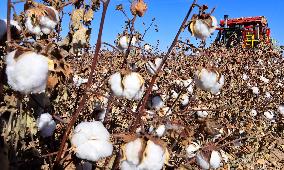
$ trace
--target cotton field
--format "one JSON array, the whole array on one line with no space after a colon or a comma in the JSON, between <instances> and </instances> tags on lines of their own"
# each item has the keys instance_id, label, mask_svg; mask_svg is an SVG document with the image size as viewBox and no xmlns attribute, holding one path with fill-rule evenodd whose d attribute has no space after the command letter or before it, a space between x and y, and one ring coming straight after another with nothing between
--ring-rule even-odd
<instances>
[{"instance_id":1,"label":"cotton field","mask_svg":"<svg viewBox=\"0 0 284 170\"><path fill-rule=\"evenodd\" d=\"M11 17L0 19L0 63L1 67L0 98L1 131L0 150L0 169L81 169L86 170L99 169L146 170L177 169L284 169L284 61L283 52L276 45L261 43L252 48L246 48L240 43L229 47L222 43L206 41L220 28L219 22L214 15L215 8L193 2L188 2L189 9L176 32L176 36L164 53L157 46L144 40L148 31L154 30L155 19L141 32L136 23L144 17L151 8L147 1L139 0L117 2L116 12L122 19L123 29L112 42L104 42L105 22L111 22L108 14L110 0L94 0L90 1L78 0L31 0L15 2L8 0L7 10ZM91 27L91 22L97 22L100 27L95 29ZM20 4L24 5L22 11L14 10ZM198 44L191 43L191 39L197 39ZM69 25L63 25L67 20Z\"/></svg>"}]
</instances>

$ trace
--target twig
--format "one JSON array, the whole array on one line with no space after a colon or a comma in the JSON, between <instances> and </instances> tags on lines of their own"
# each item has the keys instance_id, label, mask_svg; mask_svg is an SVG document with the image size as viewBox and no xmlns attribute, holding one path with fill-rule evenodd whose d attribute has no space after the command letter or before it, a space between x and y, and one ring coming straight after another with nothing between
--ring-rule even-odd
<instances>
[{"instance_id":1,"label":"twig","mask_svg":"<svg viewBox=\"0 0 284 170\"><path fill-rule=\"evenodd\" d=\"M110 0L108 0L103 3L103 9L102 16L101 18L99 31L96 46L95 53L94 55L90 73L86 87L86 91L91 87L93 79L93 74L96 67L96 65L98 61L101 44L101 42L103 30L104 23L107 10ZM66 142L69 134L70 133L73 126L78 117L80 112L82 111L87 99L88 93L85 92L83 96L81 101L80 101L78 109L75 111L73 115L71 120L68 125L62 140L61 143L59 151L56 157L55 164L55 165L59 165L58 163L60 162L61 158L64 148Z\"/></svg>"},{"instance_id":2,"label":"twig","mask_svg":"<svg viewBox=\"0 0 284 170\"><path fill-rule=\"evenodd\" d=\"M161 71L163 66L167 60L172 51L176 44L178 40L178 38L184 27L192 11L197 0L194 0L189 9L189 10L186 15L175 37L172 43L165 56L164 56L162 61L157 70L155 75L153 76L151 80L148 88L147 89L145 94L142 99L139 103L137 110L138 110L138 115L139 113L138 120L137 118L134 125L136 126L138 123L139 121L141 124L141 117L144 113L147 102L152 90L154 84L157 79L159 74ZM137 128L133 128L134 131Z\"/></svg>"},{"instance_id":3,"label":"twig","mask_svg":"<svg viewBox=\"0 0 284 170\"><path fill-rule=\"evenodd\" d=\"M11 16L11 0L8 0L7 3L7 41L6 43L7 47L7 51L10 52L10 47L9 43L11 42L11 31L10 27L11 23L10 24Z\"/></svg>"}]
</instances>

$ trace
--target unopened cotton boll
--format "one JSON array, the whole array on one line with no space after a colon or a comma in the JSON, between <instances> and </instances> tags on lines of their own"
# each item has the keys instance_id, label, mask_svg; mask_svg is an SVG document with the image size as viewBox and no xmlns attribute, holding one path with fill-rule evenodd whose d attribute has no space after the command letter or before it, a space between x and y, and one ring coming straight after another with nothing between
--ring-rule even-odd
<instances>
[{"instance_id":1,"label":"unopened cotton boll","mask_svg":"<svg viewBox=\"0 0 284 170\"><path fill-rule=\"evenodd\" d=\"M39 7L28 9L26 12L26 18L25 25L29 32L33 34L40 35L41 33L46 34L50 34L56 26L60 20L59 17L59 13L54 7L41 5Z\"/></svg>"},{"instance_id":2,"label":"unopened cotton boll","mask_svg":"<svg viewBox=\"0 0 284 170\"><path fill-rule=\"evenodd\" d=\"M110 134L109 133L102 123L98 121L93 121L95 122L83 122L79 124L75 127L74 133L71 140L72 145L76 147L76 156L81 159L85 159L91 161L96 161L102 158L110 156L112 154L113 148L112 144L109 141Z\"/></svg>"},{"instance_id":3,"label":"unopened cotton boll","mask_svg":"<svg viewBox=\"0 0 284 170\"><path fill-rule=\"evenodd\" d=\"M16 50L14 51L9 53L6 57L6 72L8 80L8 84L10 85L13 90L18 91L25 94L36 93L40 93L45 91L47 79L48 77L48 59L44 56L31 51L25 52L24 52Z\"/></svg>"},{"instance_id":4,"label":"unopened cotton boll","mask_svg":"<svg viewBox=\"0 0 284 170\"><path fill-rule=\"evenodd\" d=\"M274 112L272 111L268 111L264 112L264 115L267 119L272 120L274 117Z\"/></svg>"},{"instance_id":5,"label":"unopened cotton boll","mask_svg":"<svg viewBox=\"0 0 284 170\"><path fill-rule=\"evenodd\" d=\"M49 113L45 113L41 114L39 118L37 120L37 125L39 130L42 137L47 137L52 136L54 131L56 128L56 124L52 117Z\"/></svg>"},{"instance_id":6,"label":"unopened cotton boll","mask_svg":"<svg viewBox=\"0 0 284 170\"><path fill-rule=\"evenodd\" d=\"M216 169L220 167L221 165L221 161L222 159L220 153L218 151L214 151L214 149L211 153L210 158L206 158L202 152L203 151L198 152L196 155L196 161L199 166L203 169L207 169L212 168Z\"/></svg>"},{"instance_id":7,"label":"unopened cotton boll","mask_svg":"<svg viewBox=\"0 0 284 170\"><path fill-rule=\"evenodd\" d=\"M218 94L220 91L220 90L224 84L225 79L223 75L219 75L219 73L211 71L209 71L203 68L201 71L197 71L195 75L195 81L197 86L202 89L205 90L209 91L214 94Z\"/></svg>"},{"instance_id":8,"label":"unopened cotton boll","mask_svg":"<svg viewBox=\"0 0 284 170\"><path fill-rule=\"evenodd\" d=\"M284 104L280 104L278 108L279 113L283 116L284 116Z\"/></svg>"}]
</instances>

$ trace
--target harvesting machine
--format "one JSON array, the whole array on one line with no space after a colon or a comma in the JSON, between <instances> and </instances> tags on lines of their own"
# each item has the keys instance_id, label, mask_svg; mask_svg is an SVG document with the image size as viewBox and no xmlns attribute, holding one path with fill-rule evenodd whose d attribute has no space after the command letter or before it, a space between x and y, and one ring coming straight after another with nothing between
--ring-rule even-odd
<instances>
[{"instance_id":1,"label":"harvesting machine","mask_svg":"<svg viewBox=\"0 0 284 170\"><path fill-rule=\"evenodd\" d=\"M267 19L263 16L251 17L247 17L228 19L228 15L224 15L224 19L220 21L220 28L218 28L219 31L215 41L219 43L225 44L227 47L231 47L240 44L245 48L253 48L257 46L259 44L269 44L271 43L270 36L270 29L268 26Z\"/></svg>"}]
</instances>

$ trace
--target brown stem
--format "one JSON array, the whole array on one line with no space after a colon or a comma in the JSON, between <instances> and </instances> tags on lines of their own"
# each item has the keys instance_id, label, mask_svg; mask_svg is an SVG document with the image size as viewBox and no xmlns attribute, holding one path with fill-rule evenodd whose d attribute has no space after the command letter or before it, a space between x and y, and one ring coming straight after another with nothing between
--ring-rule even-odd
<instances>
[{"instance_id":1,"label":"brown stem","mask_svg":"<svg viewBox=\"0 0 284 170\"><path fill-rule=\"evenodd\" d=\"M9 43L11 42L11 32L10 27L11 13L11 0L8 0L7 3L7 43L6 41L7 45L6 43L7 47L7 51L10 52L10 47Z\"/></svg>"},{"instance_id":2,"label":"brown stem","mask_svg":"<svg viewBox=\"0 0 284 170\"><path fill-rule=\"evenodd\" d=\"M86 87L86 92L91 87L93 79L93 75L96 65L98 61L100 48L101 48L101 41L104 23L107 10L110 0L108 0L104 3L103 4L103 9L102 16L101 18L99 31L96 46L95 53L94 55L90 73ZM81 101L80 101L78 109L77 109L73 115L71 120L68 125L62 140L61 143L60 148L56 157L55 164L56 165L58 165L62 155L66 141L71 130L74 124L78 117L80 112L82 111L86 101L88 95L89 94L85 92L83 96Z\"/></svg>"},{"instance_id":3,"label":"brown stem","mask_svg":"<svg viewBox=\"0 0 284 170\"><path fill-rule=\"evenodd\" d=\"M143 114L145 110L145 109L149 96L150 95L154 84L157 79L159 74L161 71L163 66L167 60L172 51L178 40L178 38L180 34L184 28L184 26L186 23L194 7L194 3L195 5L197 0L194 0L189 9L189 10L186 15L175 37L171 45L166 54L163 58L162 62L159 66L157 70L155 75L152 78L144 96L143 97L138 106L138 113L139 115L137 120L136 118L136 121L134 125L136 126L138 123L139 121L141 124L141 117ZM132 129L135 130L135 128Z\"/></svg>"}]
</instances>

